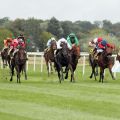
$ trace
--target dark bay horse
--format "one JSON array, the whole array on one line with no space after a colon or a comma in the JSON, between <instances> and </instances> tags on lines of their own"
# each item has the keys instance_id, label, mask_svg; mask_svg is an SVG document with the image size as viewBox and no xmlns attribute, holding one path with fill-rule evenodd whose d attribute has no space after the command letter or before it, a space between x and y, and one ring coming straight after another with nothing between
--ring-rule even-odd
<instances>
[{"instance_id":1,"label":"dark bay horse","mask_svg":"<svg viewBox=\"0 0 120 120\"><path fill-rule=\"evenodd\" d=\"M48 73L48 77L50 73L50 68L52 73L53 72L52 63L53 62L55 61L54 54L54 53L57 48L56 41L54 40L52 41L51 42L51 46L49 50L45 50L44 52L44 56L47 68ZM50 63L50 67L49 65Z\"/></svg>"},{"instance_id":2,"label":"dark bay horse","mask_svg":"<svg viewBox=\"0 0 120 120\"><path fill-rule=\"evenodd\" d=\"M14 67L16 69L17 77L17 83L20 83L20 74L23 70L25 74L25 78L27 81L26 67L26 63L27 57L26 50L25 52L24 48L19 48L19 49L15 54L13 57L13 59L11 59L11 76L10 81L14 80L13 79L14 71Z\"/></svg>"},{"instance_id":3,"label":"dark bay horse","mask_svg":"<svg viewBox=\"0 0 120 120\"><path fill-rule=\"evenodd\" d=\"M9 48L4 48L3 52L2 50L1 52L1 56L3 64L3 68L6 68L4 67L8 65L8 54Z\"/></svg>"},{"instance_id":4,"label":"dark bay horse","mask_svg":"<svg viewBox=\"0 0 120 120\"><path fill-rule=\"evenodd\" d=\"M69 70L70 68L71 74L71 82L74 81L74 73L72 67L72 59L68 48L66 43L64 42L62 42L61 45L62 49L58 50L55 58L55 63L56 69L58 73L59 82L61 83L62 80L64 80L63 71L63 67L64 67Z\"/></svg>"},{"instance_id":5,"label":"dark bay horse","mask_svg":"<svg viewBox=\"0 0 120 120\"><path fill-rule=\"evenodd\" d=\"M95 68L97 64L98 64L98 65L100 68L100 77L99 82L102 82L103 84L104 76L104 71L107 67L108 68L110 73L112 77L112 79L115 79L111 70L114 64L114 58L111 57L113 49L110 47L108 47L99 55L98 60L95 60L95 58L92 64L91 63L92 67L92 72L90 77L91 79L94 73L95 79L96 80Z\"/></svg>"},{"instance_id":6,"label":"dark bay horse","mask_svg":"<svg viewBox=\"0 0 120 120\"><path fill-rule=\"evenodd\" d=\"M73 74L70 74L73 75L75 71L78 63L78 61L80 57L80 46L77 46L76 45L72 46L72 49L70 50L71 60L71 64L73 72ZM69 78L68 77L68 71L70 70L66 71L66 74L65 79ZM71 77L71 83L72 81L72 76Z\"/></svg>"}]
</instances>

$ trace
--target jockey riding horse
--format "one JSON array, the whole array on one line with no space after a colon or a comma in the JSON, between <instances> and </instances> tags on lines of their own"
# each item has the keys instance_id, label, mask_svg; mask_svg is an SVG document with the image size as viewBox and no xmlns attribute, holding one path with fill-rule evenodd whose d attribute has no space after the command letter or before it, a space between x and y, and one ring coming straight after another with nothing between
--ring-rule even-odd
<instances>
[{"instance_id":1,"label":"jockey riding horse","mask_svg":"<svg viewBox=\"0 0 120 120\"><path fill-rule=\"evenodd\" d=\"M111 70L113 66L114 62L114 60L111 56L113 51L113 47L111 46L107 46L105 50L100 54L99 53L98 59L94 59L91 65L92 67L92 72L90 77L91 79L94 74L95 80L96 80L95 68L97 64L98 64L98 65L100 68L100 77L99 82L102 82L103 84L104 76L104 69L108 68L110 73L112 77L112 79L115 79L113 75Z\"/></svg>"},{"instance_id":2,"label":"jockey riding horse","mask_svg":"<svg viewBox=\"0 0 120 120\"><path fill-rule=\"evenodd\" d=\"M44 56L47 68L48 74L49 77L50 69L51 67L51 72L53 72L52 63L53 61L54 63L54 55L56 48L57 50L56 40L52 40L50 43L50 47L49 48L44 50ZM50 67L49 65L50 63Z\"/></svg>"},{"instance_id":3,"label":"jockey riding horse","mask_svg":"<svg viewBox=\"0 0 120 120\"><path fill-rule=\"evenodd\" d=\"M20 74L23 70L25 74L25 79L27 80L26 68L27 54L25 50L21 45L15 54L14 54L12 59L11 60L11 72L12 72L10 80L11 81L13 80L14 70L15 67L17 74L17 83L20 83Z\"/></svg>"}]
</instances>

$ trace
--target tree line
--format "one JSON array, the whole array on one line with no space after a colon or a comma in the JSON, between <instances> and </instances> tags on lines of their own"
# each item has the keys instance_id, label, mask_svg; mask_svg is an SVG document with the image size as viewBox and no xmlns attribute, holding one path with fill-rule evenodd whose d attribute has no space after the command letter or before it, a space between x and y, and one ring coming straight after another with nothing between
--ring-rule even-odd
<instances>
[{"instance_id":1,"label":"tree line","mask_svg":"<svg viewBox=\"0 0 120 120\"><path fill-rule=\"evenodd\" d=\"M49 38L54 36L57 40L61 38L62 37L66 38L71 32L75 33L78 38L80 43L81 51L89 51L88 42L96 37L102 37L105 39L107 39L107 41L116 45L116 48L119 48L120 38L120 22L116 23L113 24L111 21L107 20L100 21L96 21L93 23L92 23L89 21L74 21L76 22L68 21L60 21L53 17L49 20L35 19L36 18L20 19L11 20L7 17L3 17L5 18L0 18L0 51L3 47L3 40L7 38L8 37L16 38L19 34L23 34L28 42L27 45L27 51L35 51L37 50L42 51L46 48L46 44Z\"/></svg>"}]
</instances>

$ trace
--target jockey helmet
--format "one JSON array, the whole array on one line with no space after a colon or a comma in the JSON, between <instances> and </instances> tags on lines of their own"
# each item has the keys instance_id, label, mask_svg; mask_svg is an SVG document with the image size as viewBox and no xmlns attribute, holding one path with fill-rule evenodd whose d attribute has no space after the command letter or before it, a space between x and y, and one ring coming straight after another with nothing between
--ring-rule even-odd
<instances>
[{"instance_id":1,"label":"jockey helmet","mask_svg":"<svg viewBox=\"0 0 120 120\"><path fill-rule=\"evenodd\" d=\"M18 35L21 36L23 36L23 34Z\"/></svg>"},{"instance_id":2,"label":"jockey helmet","mask_svg":"<svg viewBox=\"0 0 120 120\"><path fill-rule=\"evenodd\" d=\"M97 39L98 43L102 41L103 39L100 37Z\"/></svg>"},{"instance_id":3,"label":"jockey helmet","mask_svg":"<svg viewBox=\"0 0 120 120\"><path fill-rule=\"evenodd\" d=\"M56 38L52 37L51 40L54 41L55 39Z\"/></svg>"},{"instance_id":4,"label":"jockey helmet","mask_svg":"<svg viewBox=\"0 0 120 120\"><path fill-rule=\"evenodd\" d=\"M75 35L76 34L72 33L68 36L73 37L75 37Z\"/></svg>"},{"instance_id":5,"label":"jockey helmet","mask_svg":"<svg viewBox=\"0 0 120 120\"><path fill-rule=\"evenodd\" d=\"M107 41L106 40L102 40L101 44L104 46L108 45L107 44Z\"/></svg>"}]
</instances>

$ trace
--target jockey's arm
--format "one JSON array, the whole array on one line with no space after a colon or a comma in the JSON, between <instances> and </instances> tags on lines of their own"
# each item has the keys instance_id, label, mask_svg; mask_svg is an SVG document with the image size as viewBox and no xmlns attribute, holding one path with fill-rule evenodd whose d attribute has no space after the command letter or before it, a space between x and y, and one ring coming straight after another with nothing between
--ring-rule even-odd
<instances>
[{"instance_id":1,"label":"jockey's arm","mask_svg":"<svg viewBox=\"0 0 120 120\"><path fill-rule=\"evenodd\" d=\"M78 47L79 44L79 42L76 36L75 39L75 43Z\"/></svg>"},{"instance_id":2,"label":"jockey's arm","mask_svg":"<svg viewBox=\"0 0 120 120\"><path fill-rule=\"evenodd\" d=\"M72 49L72 45L71 47L70 45L67 41L67 45L70 50Z\"/></svg>"},{"instance_id":3,"label":"jockey's arm","mask_svg":"<svg viewBox=\"0 0 120 120\"><path fill-rule=\"evenodd\" d=\"M70 37L67 37L67 41L70 46L72 46L72 44L70 40Z\"/></svg>"}]
</instances>

